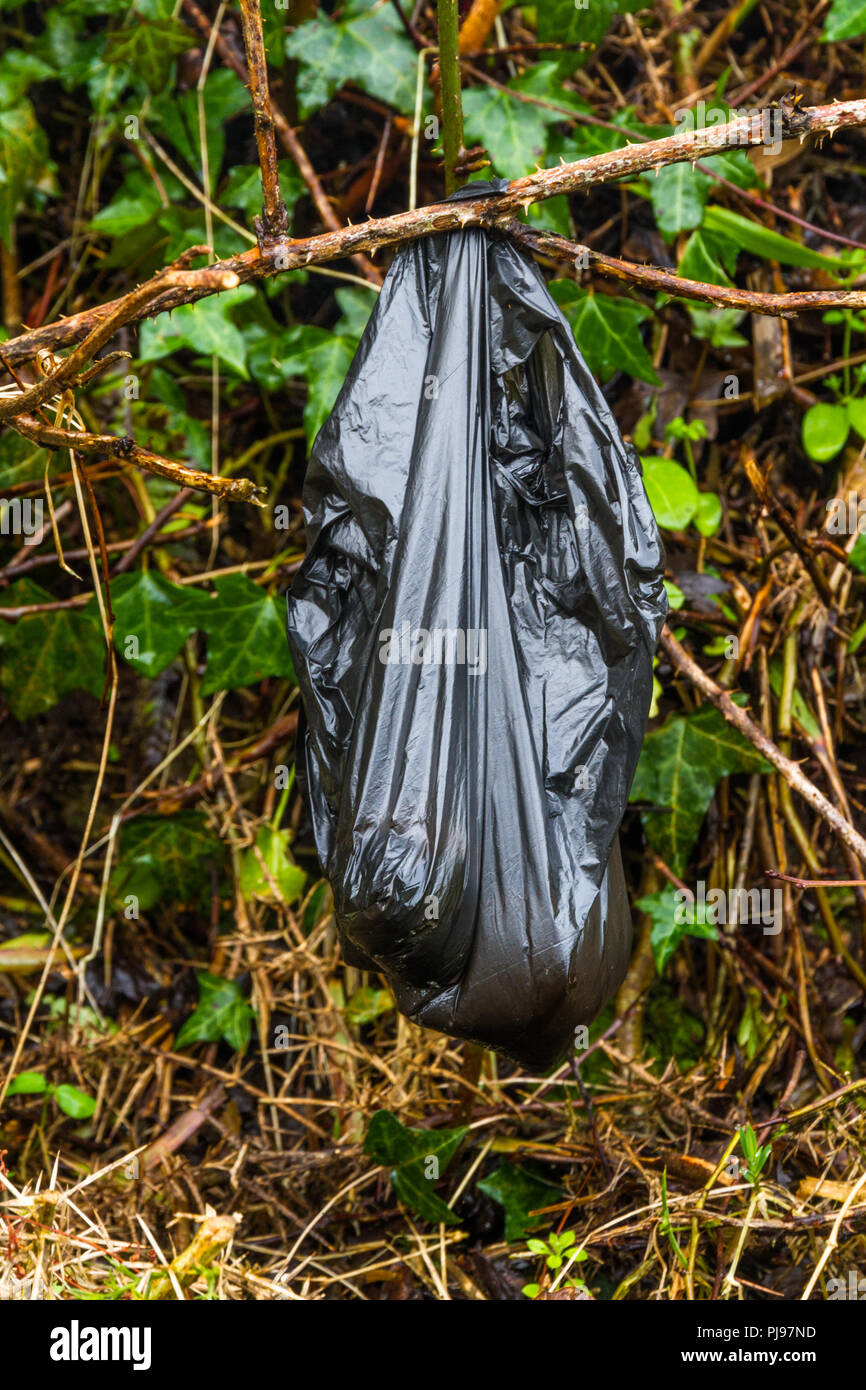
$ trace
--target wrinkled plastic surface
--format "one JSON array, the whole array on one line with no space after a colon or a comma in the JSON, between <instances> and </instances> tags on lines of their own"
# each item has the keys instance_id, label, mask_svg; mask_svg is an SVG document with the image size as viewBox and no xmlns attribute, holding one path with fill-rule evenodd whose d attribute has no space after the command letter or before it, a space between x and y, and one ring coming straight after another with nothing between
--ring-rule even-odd
<instances>
[{"instance_id":1,"label":"wrinkled plastic surface","mask_svg":"<svg viewBox=\"0 0 866 1390\"><path fill-rule=\"evenodd\" d=\"M639 469L535 266L505 239L470 230L415 242L397 254L333 412L317 437L303 491L309 551L288 599L288 634L305 708L298 750L320 859L333 890L338 927L349 962L385 973L405 1014L424 1025L499 1049L532 1068L549 1067L571 1050L576 1026L591 1021L623 979L631 942L631 921L617 838L642 741L651 695L653 655L666 610L661 545Z\"/></svg>"}]
</instances>

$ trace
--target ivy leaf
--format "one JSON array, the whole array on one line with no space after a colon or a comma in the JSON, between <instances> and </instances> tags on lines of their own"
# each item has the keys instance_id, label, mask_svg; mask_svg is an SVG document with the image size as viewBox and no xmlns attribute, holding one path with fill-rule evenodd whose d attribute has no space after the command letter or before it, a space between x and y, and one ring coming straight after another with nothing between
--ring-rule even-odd
<instances>
[{"instance_id":1,"label":"ivy leaf","mask_svg":"<svg viewBox=\"0 0 866 1390\"><path fill-rule=\"evenodd\" d=\"M457 1217L432 1190L432 1183L442 1175L467 1132L467 1128L424 1130L404 1127L388 1110L379 1110L372 1116L364 1144L364 1152L376 1162L391 1167L391 1181L397 1195L404 1204L424 1219L436 1224L456 1224Z\"/></svg>"},{"instance_id":2,"label":"ivy leaf","mask_svg":"<svg viewBox=\"0 0 866 1390\"><path fill-rule=\"evenodd\" d=\"M588 291L569 280L550 281L549 290L572 328L579 348L591 370L605 383L618 369L655 385L661 385L640 335L639 325L651 316L650 309L631 300Z\"/></svg>"},{"instance_id":3,"label":"ivy leaf","mask_svg":"<svg viewBox=\"0 0 866 1390\"><path fill-rule=\"evenodd\" d=\"M171 66L173 59L194 46L197 40L191 30L178 19L169 18L142 23L140 19L130 26L109 35L104 50L104 60L110 64L118 64L128 67L135 76L140 77L151 92L160 91L172 79Z\"/></svg>"},{"instance_id":4,"label":"ivy leaf","mask_svg":"<svg viewBox=\"0 0 866 1390\"><path fill-rule=\"evenodd\" d=\"M856 38L866 34L866 0L834 0L826 19L824 32L822 37L824 42L841 41Z\"/></svg>"},{"instance_id":5,"label":"ivy leaf","mask_svg":"<svg viewBox=\"0 0 866 1390\"><path fill-rule=\"evenodd\" d=\"M306 116L326 104L338 89L349 81L403 113L413 112L415 99L416 52L392 6L380 5L376 10L352 16L345 22L336 22L323 17L300 24L286 39L286 54L300 63L298 93L302 115Z\"/></svg>"},{"instance_id":6,"label":"ivy leaf","mask_svg":"<svg viewBox=\"0 0 866 1390\"><path fill-rule=\"evenodd\" d=\"M249 376L246 359L247 351L244 335L230 317L232 310L256 295L251 285L242 285L233 290L161 314L140 324L139 357L142 362L159 360L174 353L180 347L187 347L199 355L214 355L246 380Z\"/></svg>"},{"instance_id":7,"label":"ivy leaf","mask_svg":"<svg viewBox=\"0 0 866 1390\"><path fill-rule=\"evenodd\" d=\"M210 72L204 87L205 127L211 193L215 188L220 174L225 148L225 127L232 116L249 109L249 93L235 73L225 67ZM202 177L202 163L198 98L195 90L177 94L168 92L151 104L148 120L151 127L161 129L197 179Z\"/></svg>"},{"instance_id":8,"label":"ivy leaf","mask_svg":"<svg viewBox=\"0 0 866 1390\"><path fill-rule=\"evenodd\" d=\"M285 340L285 352L276 364L285 377L304 377L308 385L308 396L304 411L304 425L310 447L334 405L357 348L357 338L327 331L313 325L300 325L289 330Z\"/></svg>"},{"instance_id":9,"label":"ivy leaf","mask_svg":"<svg viewBox=\"0 0 866 1390\"><path fill-rule=\"evenodd\" d=\"M681 531L690 523L698 507L699 496L697 487L687 470L673 460L659 457L642 459L644 482L648 497L658 524L668 530Z\"/></svg>"},{"instance_id":10,"label":"ivy leaf","mask_svg":"<svg viewBox=\"0 0 866 1390\"><path fill-rule=\"evenodd\" d=\"M35 83L54 76L54 69L32 53L27 53L19 49L9 49L0 59L0 106L5 107L13 105L28 92L29 88Z\"/></svg>"},{"instance_id":11,"label":"ivy leaf","mask_svg":"<svg viewBox=\"0 0 866 1390\"><path fill-rule=\"evenodd\" d=\"M478 1189L504 1208L505 1220L504 1238L508 1243L526 1240L529 1231L546 1222L546 1217L531 1217L530 1212L552 1204L561 1196L561 1189L546 1179L536 1175L527 1168L517 1164L503 1163L486 1178L477 1183Z\"/></svg>"},{"instance_id":12,"label":"ivy leaf","mask_svg":"<svg viewBox=\"0 0 866 1390\"><path fill-rule=\"evenodd\" d=\"M231 169L220 197L220 204L242 210L249 221L261 212L263 197L260 168L258 164L238 164ZM282 197L290 217L298 198L307 190L302 177L294 164L284 159L279 165L279 180Z\"/></svg>"},{"instance_id":13,"label":"ivy leaf","mask_svg":"<svg viewBox=\"0 0 866 1390\"><path fill-rule=\"evenodd\" d=\"M12 225L26 200L26 196L50 166L47 139L38 122L31 103L26 101L0 112L0 237L11 250L11 233Z\"/></svg>"},{"instance_id":14,"label":"ivy leaf","mask_svg":"<svg viewBox=\"0 0 866 1390\"><path fill-rule=\"evenodd\" d=\"M705 916L704 908L696 919L695 904L682 903L671 887L661 891L644 897L636 902L636 907L650 916L652 923L650 940L657 973L661 975L666 964L685 936L690 936L714 940L718 938L715 926L699 918Z\"/></svg>"},{"instance_id":15,"label":"ivy leaf","mask_svg":"<svg viewBox=\"0 0 866 1390\"><path fill-rule=\"evenodd\" d=\"M262 857L272 880L276 883L285 902L290 903L300 896L307 882L307 874L292 859L288 849L291 831L275 829L269 823L260 827L256 837L256 846ZM273 901L274 893L253 849L246 850L241 863L240 884L245 899L257 897Z\"/></svg>"},{"instance_id":16,"label":"ivy leaf","mask_svg":"<svg viewBox=\"0 0 866 1390\"><path fill-rule=\"evenodd\" d=\"M705 705L692 714L671 716L661 729L648 733L645 739L629 800L669 809L642 811L642 822L649 841L676 874L682 873L720 778L737 772L769 772L770 766L745 738L711 705Z\"/></svg>"},{"instance_id":17,"label":"ivy leaf","mask_svg":"<svg viewBox=\"0 0 866 1390\"><path fill-rule=\"evenodd\" d=\"M651 176L648 181L652 203L657 225L665 240L670 241L683 231L698 227L703 219L710 182L708 176L692 168L688 161L662 167L656 176Z\"/></svg>"},{"instance_id":18,"label":"ivy leaf","mask_svg":"<svg viewBox=\"0 0 866 1390\"><path fill-rule=\"evenodd\" d=\"M598 44L606 35L616 15L634 12L648 6L648 0L592 0L581 8L572 0L544 0L537 8L537 35L539 42L569 43L586 42ZM575 50L564 55L559 65L562 71L572 71L588 58L587 51Z\"/></svg>"},{"instance_id":19,"label":"ivy leaf","mask_svg":"<svg viewBox=\"0 0 866 1390\"><path fill-rule=\"evenodd\" d=\"M215 1042L223 1040L236 1052L243 1054L249 1045L254 1010L236 982L205 972L198 972L199 1005L182 1025L175 1039L175 1048L179 1049L196 1042Z\"/></svg>"},{"instance_id":20,"label":"ivy leaf","mask_svg":"<svg viewBox=\"0 0 866 1390\"><path fill-rule=\"evenodd\" d=\"M178 653L187 637L197 630L205 599L187 587L171 583L156 571L148 570L118 577L112 584L112 600L116 618L114 637L117 650L139 674L152 679L168 666Z\"/></svg>"},{"instance_id":21,"label":"ivy leaf","mask_svg":"<svg viewBox=\"0 0 866 1390\"><path fill-rule=\"evenodd\" d=\"M65 609L25 616L11 627L4 625L0 633L3 655L0 683L15 718L22 721L47 710L70 692L83 690L100 697L104 684L105 654L101 628L88 611ZM20 580L4 592L4 607L52 602L52 595L29 580Z\"/></svg>"},{"instance_id":22,"label":"ivy leaf","mask_svg":"<svg viewBox=\"0 0 866 1390\"><path fill-rule=\"evenodd\" d=\"M203 888L210 887L210 865L222 860L223 844L210 828L204 816L198 812L182 811L170 817L156 816L140 816L125 824L121 832L118 859L111 878L112 895L120 902L131 894L137 898L139 910L146 912L162 899L171 899L176 907L199 902Z\"/></svg>"},{"instance_id":23,"label":"ivy leaf","mask_svg":"<svg viewBox=\"0 0 866 1390\"><path fill-rule=\"evenodd\" d=\"M283 609L281 605L243 574L219 576L215 581L216 596L209 601L202 612L201 625L208 635L206 669L201 689L203 695L253 684L271 675L294 680L294 673L285 637Z\"/></svg>"},{"instance_id":24,"label":"ivy leaf","mask_svg":"<svg viewBox=\"0 0 866 1390\"><path fill-rule=\"evenodd\" d=\"M496 89L485 87L473 87L463 94L464 125L468 143L485 145L496 171L503 176L512 178L527 174L535 169L543 158L546 141L547 117L553 114L533 105L520 102Z\"/></svg>"}]
</instances>

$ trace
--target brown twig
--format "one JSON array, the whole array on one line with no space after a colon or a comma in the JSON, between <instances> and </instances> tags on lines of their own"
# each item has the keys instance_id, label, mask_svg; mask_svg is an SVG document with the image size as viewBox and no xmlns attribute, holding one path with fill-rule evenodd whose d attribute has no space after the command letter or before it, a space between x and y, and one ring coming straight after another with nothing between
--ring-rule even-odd
<instances>
[{"instance_id":1,"label":"brown twig","mask_svg":"<svg viewBox=\"0 0 866 1390\"><path fill-rule=\"evenodd\" d=\"M179 486L207 492L228 501L243 501L262 506L261 489L253 480L220 477L205 473L184 463L167 459L136 444L132 439L59 428L47 425L31 416L23 415L16 418L10 423L16 431L34 442L50 448L71 448L82 454L102 454L129 463L133 463L158 476L165 477Z\"/></svg>"},{"instance_id":2,"label":"brown twig","mask_svg":"<svg viewBox=\"0 0 866 1390\"><path fill-rule=\"evenodd\" d=\"M682 674L716 706L727 720L780 772L787 782L831 828L840 840L861 858L866 858L866 839L827 799L804 774L798 764L786 756L741 707L735 704L730 694L717 685L687 652L666 626L661 635L661 643L676 669Z\"/></svg>"},{"instance_id":3,"label":"brown twig","mask_svg":"<svg viewBox=\"0 0 866 1390\"><path fill-rule=\"evenodd\" d=\"M249 83L253 107L255 135L261 172L263 195L263 213L261 219L254 219L254 226L260 242L286 235L289 228L289 217L280 189L274 123L270 102L260 0L240 0L242 23L249 75Z\"/></svg>"}]
</instances>

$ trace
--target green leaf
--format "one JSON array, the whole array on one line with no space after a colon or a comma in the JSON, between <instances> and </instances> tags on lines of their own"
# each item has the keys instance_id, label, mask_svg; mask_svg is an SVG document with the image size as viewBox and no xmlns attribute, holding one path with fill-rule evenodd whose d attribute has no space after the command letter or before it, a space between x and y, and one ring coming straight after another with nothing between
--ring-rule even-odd
<instances>
[{"instance_id":1,"label":"green leaf","mask_svg":"<svg viewBox=\"0 0 866 1390\"><path fill-rule=\"evenodd\" d=\"M255 296L255 289L247 284L193 304L184 305L142 323L140 328L139 357L142 362L158 360L170 355L182 347L187 347L199 355L214 355L242 377L248 379L245 337L230 316L237 306Z\"/></svg>"},{"instance_id":2,"label":"green leaf","mask_svg":"<svg viewBox=\"0 0 866 1390\"><path fill-rule=\"evenodd\" d=\"M112 874L111 887L113 897L122 904L130 894L137 898L139 911L146 912L162 899L170 899L176 907L199 903L204 890L210 891L212 865L221 863L223 856L222 842L210 828L205 817L198 811L182 811L170 817L142 815L125 824L121 831L118 859Z\"/></svg>"},{"instance_id":3,"label":"green leaf","mask_svg":"<svg viewBox=\"0 0 866 1390\"><path fill-rule=\"evenodd\" d=\"M217 577L215 581L216 596L209 601L202 614L201 625L208 635L206 669L201 689L202 695L212 694L218 690L233 689L253 684L271 675L295 680L285 636L283 606L241 573Z\"/></svg>"},{"instance_id":4,"label":"green leaf","mask_svg":"<svg viewBox=\"0 0 866 1390\"><path fill-rule=\"evenodd\" d=\"M544 155L549 117L556 114L534 105L521 102L494 88L473 87L463 93L464 127L468 144L484 144L489 153L496 172L502 176L512 178L528 174L538 167Z\"/></svg>"},{"instance_id":5,"label":"green leaf","mask_svg":"<svg viewBox=\"0 0 866 1390\"><path fill-rule=\"evenodd\" d=\"M0 111L0 238L11 249L11 228L18 214L27 201L27 196L37 184L49 166L48 143L29 101L22 101L19 105Z\"/></svg>"},{"instance_id":6,"label":"green leaf","mask_svg":"<svg viewBox=\"0 0 866 1390\"><path fill-rule=\"evenodd\" d=\"M640 335L639 325L652 315L646 307L631 300L588 291L569 280L553 280L548 287L571 327L579 348L591 370L605 383L618 369L656 386L660 382Z\"/></svg>"},{"instance_id":7,"label":"green leaf","mask_svg":"<svg viewBox=\"0 0 866 1390\"><path fill-rule=\"evenodd\" d=\"M833 4L826 18L824 32L822 37L824 41L842 41L866 35L866 0L833 0Z\"/></svg>"},{"instance_id":8,"label":"green leaf","mask_svg":"<svg viewBox=\"0 0 866 1390\"><path fill-rule=\"evenodd\" d=\"M76 1119L86 1119L92 1116L96 1108L96 1100L71 1084L62 1084L52 1088L54 1097L60 1110L69 1117Z\"/></svg>"},{"instance_id":9,"label":"green leaf","mask_svg":"<svg viewBox=\"0 0 866 1390\"><path fill-rule=\"evenodd\" d=\"M288 332L284 354L276 364L285 377L304 377L308 384L308 396L304 411L304 423L308 441L311 445L334 405L357 348L357 339L330 332L312 325L299 325Z\"/></svg>"},{"instance_id":10,"label":"green leaf","mask_svg":"<svg viewBox=\"0 0 866 1390\"><path fill-rule=\"evenodd\" d=\"M205 600L189 587L172 584L155 569L118 577L112 584L112 599L116 619L114 637L117 650L138 673L152 679L168 666L178 653L187 637L197 631Z\"/></svg>"},{"instance_id":11,"label":"green leaf","mask_svg":"<svg viewBox=\"0 0 866 1390\"><path fill-rule=\"evenodd\" d=\"M686 244L678 268L678 273L681 278L694 280L706 283L729 286L733 283L731 277L736 268L737 248L723 238L713 237L702 228L693 232ZM733 265L728 272L732 252Z\"/></svg>"},{"instance_id":12,"label":"green leaf","mask_svg":"<svg viewBox=\"0 0 866 1390\"><path fill-rule=\"evenodd\" d=\"M857 538L853 547L849 554L849 563L862 574L866 574L866 534L860 533Z\"/></svg>"},{"instance_id":13,"label":"green leaf","mask_svg":"<svg viewBox=\"0 0 866 1390\"><path fill-rule=\"evenodd\" d=\"M101 234L111 237L122 237L138 228L150 225L161 206L159 195L151 183L136 196L119 195L99 211L89 224L92 229Z\"/></svg>"},{"instance_id":14,"label":"green leaf","mask_svg":"<svg viewBox=\"0 0 866 1390\"><path fill-rule=\"evenodd\" d=\"M644 483L658 525L668 530L682 531L694 517L699 504L698 490L689 472L670 458L653 457L642 459Z\"/></svg>"},{"instance_id":15,"label":"green leaf","mask_svg":"<svg viewBox=\"0 0 866 1390\"><path fill-rule=\"evenodd\" d=\"M307 880L307 875L291 858L288 847L291 839L291 831L275 829L269 823L260 827L256 837L256 846L261 854L271 878L276 884L285 903L291 903L303 893ZM254 851L252 848L246 850L241 862L240 879L241 888L245 899L256 897L268 900L274 900L274 893Z\"/></svg>"},{"instance_id":16,"label":"green leaf","mask_svg":"<svg viewBox=\"0 0 866 1390\"><path fill-rule=\"evenodd\" d=\"M866 398L851 398L846 401L845 406L850 424L861 437L866 440Z\"/></svg>"},{"instance_id":17,"label":"green leaf","mask_svg":"<svg viewBox=\"0 0 866 1390\"><path fill-rule=\"evenodd\" d=\"M652 922L651 935L651 945L657 973L661 975L667 962L685 936L713 939L717 938L716 928L712 924L696 919L694 904L685 904L671 887L644 897L636 902L636 907L650 916Z\"/></svg>"},{"instance_id":18,"label":"green leaf","mask_svg":"<svg viewBox=\"0 0 866 1390\"><path fill-rule=\"evenodd\" d=\"M690 302L687 307L692 323L692 331L695 337L708 341L715 348L748 346L748 340L741 334L735 331L737 325L744 317L743 311L734 308L722 309L708 309Z\"/></svg>"},{"instance_id":19,"label":"green leaf","mask_svg":"<svg viewBox=\"0 0 866 1390\"><path fill-rule=\"evenodd\" d=\"M0 683L15 718L22 721L50 708L66 694L82 690L99 697L104 687L105 653L101 629L88 611L66 609L27 615L0 633L3 655ZM30 581L21 580L9 587L3 594L4 607L52 602L52 595Z\"/></svg>"},{"instance_id":20,"label":"green leaf","mask_svg":"<svg viewBox=\"0 0 866 1390\"><path fill-rule=\"evenodd\" d=\"M249 110L249 93L235 73L225 67L210 71L204 89L205 127L211 193L216 188L222 166L228 121L235 115ZM147 122L153 128L162 130L197 180L202 179L202 162L198 97L194 90L181 93L165 93L151 104Z\"/></svg>"},{"instance_id":21,"label":"green leaf","mask_svg":"<svg viewBox=\"0 0 866 1390\"><path fill-rule=\"evenodd\" d=\"M477 1183L478 1189L504 1208L505 1218L504 1239L509 1243L524 1240L531 1229L546 1221L545 1217L530 1217L530 1212L552 1204L561 1196L561 1188L517 1164L503 1163L486 1178Z\"/></svg>"},{"instance_id":22,"label":"green leaf","mask_svg":"<svg viewBox=\"0 0 866 1390\"><path fill-rule=\"evenodd\" d=\"M375 989L370 986L363 986L355 990L344 1009L344 1015L350 1024L358 1026L372 1022L385 1013L392 1011L395 1007L393 998L388 990Z\"/></svg>"},{"instance_id":23,"label":"green leaf","mask_svg":"<svg viewBox=\"0 0 866 1390\"><path fill-rule=\"evenodd\" d=\"M215 1042L222 1039L236 1052L244 1054L249 1044L254 1009L243 995L240 987L235 981L222 978L206 972L198 972L199 1002L197 1008L184 1022L175 1039L175 1048L180 1049L194 1042Z\"/></svg>"},{"instance_id":24,"label":"green leaf","mask_svg":"<svg viewBox=\"0 0 866 1390\"><path fill-rule=\"evenodd\" d=\"M686 716L672 715L660 730L647 733L629 799L664 809L642 811L642 822L649 841L676 874L682 873L720 778L737 772L767 772L771 767L745 738L735 730L713 706L706 705Z\"/></svg>"},{"instance_id":25,"label":"green leaf","mask_svg":"<svg viewBox=\"0 0 866 1390\"><path fill-rule=\"evenodd\" d=\"M812 459L821 462L831 459L843 448L849 433L849 416L845 406L825 403L818 403L807 410L802 421L802 441L804 449Z\"/></svg>"},{"instance_id":26,"label":"green leaf","mask_svg":"<svg viewBox=\"0 0 866 1390\"><path fill-rule=\"evenodd\" d=\"M263 197L260 168L258 164L238 164L231 169L220 196L220 206L242 209L249 221L261 212ZM279 163L279 181L283 199L290 217L298 198L307 191L302 177L294 164L286 159Z\"/></svg>"},{"instance_id":27,"label":"green leaf","mask_svg":"<svg viewBox=\"0 0 866 1390\"><path fill-rule=\"evenodd\" d=\"M717 234L737 243L741 249L763 258L775 259L784 264L802 267L823 269L837 277L847 274L853 264L839 258L823 255L806 246L726 208L711 206L705 212L703 227L711 233Z\"/></svg>"},{"instance_id":28,"label":"green leaf","mask_svg":"<svg viewBox=\"0 0 866 1390\"><path fill-rule=\"evenodd\" d=\"M7 1096L19 1094L42 1094L50 1088L46 1078L42 1073L34 1071L23 1071L13 1078L7 1090Z\"/></svg>"},{"instance_id":29,"label":"green leaf","mask_svg":"<svg viewBox=\"0 0 866 1390\"><path fill-rule=\"evenodd\" d=\"M300 63L298 93L302 115L306 116L327 103L336 91L349 80L404 114L414 111L417 59L416 52L391 5L380 5L375 9L341 23L322 17L299 25L286 39L286 54Z\"/></svg>"},{"instance_id":30,"label":"green leaf","mask_svg":"<svg viewBox=\"0 0 866 1390\"><path fill-rule=\"evenodd\" d=\"M697 506L694 518L694 523L700 534L706 537L711 537L717 533L722 523L723 517L721 502L717 494L713 492L701 492L698 497Z\"/></svg>"},{"instance_id":31,"label":"green leaf","mask_svg":"<svg viewBox=\"0 0 866 1390\"><path fill-rule=\"evenodd\" d=\"M573 0L541 0L537 7L537 36L539 42L570 43L586 42L596 45L606 36L615 17L620 14L630 13L648 7L648 0L591 0L583 7L578 7ZM573 50L563 55L559 65L563 71L572 71L589 57L587 51Z\"/></svg>"},{"instance_id":32,"label":"green leaf","mask_svg":"<svg viewBox=\"0 0 866 1390\"><path fill-rule=\"evenodd\" d=\"M5 107L13 105L26 95L29 89L33 84L54 76L54 69L32 53L27 53L19 49L10 49L0 57L0 106Z\"/></svg>"},{"instance_id":33,"label":"green leaf","mask_svg":"<svg viewBox=\"0 0 866 1390\"><path fill-rule=\"evenodd\" d=\"M653 208L659 230L667 241L673 240L680 232L701 226L710 182L709 177L692 168L688 161L662 167L656 176L652 176L648 179Z\"/></svg>"},{"instance_id":34,"label":"green leaf","mask_svg":"<svg viewBox=\"0 0 866 1390\"><path fill-rule=\"evenodd\" d=\"M467 1131L467 1127L424 1130L404 1127L388 1110L379 1110L372 1116L364 1144L364 1152L376 1162L391 1167L391 1180L397 1195L404 1204L424 1219L436 1224L456 1224L458 1218L432 1190L432 1184L442 1176Z\"/></svg>"},{"instance_id":35,"label":"green leaf","mask_svg":"<svg viewBox=\"0 0 866 1390\"><path fill-rule=\"evenodd\" d=\"M131 26L109 34L104 51L105 62L127 66L153 92L161 90L173 79L171 65L174 59L195 45L198 41L192 31L178 19L169 18L144 22L138 18Z\"/></svg>"}]
</instances>

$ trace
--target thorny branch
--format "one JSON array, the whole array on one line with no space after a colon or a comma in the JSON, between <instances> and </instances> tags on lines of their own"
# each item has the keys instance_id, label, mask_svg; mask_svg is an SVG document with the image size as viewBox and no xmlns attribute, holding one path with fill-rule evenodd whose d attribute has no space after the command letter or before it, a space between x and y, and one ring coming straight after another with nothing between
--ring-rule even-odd
<instances>
[{"instance_id":1,"label":"thorny branch","mask_svg":"<svg viewBox=\"0 0 866 1390\"><path fill-rule=\"evenodd\" d=\"M122 322L132 323L218 292L207 274L225 272L237 275L239 283L397 245L433 234L476 226L509 228L519 212L540 201L639 174L727 149L761 143L762 135L755 122L746 115L723 125L672 135L659 140L610 151L511 181L503 192L455 203L440 203L305 238L280 241L264 250L254 248L200 271L190 272L183 288L170 288L139 308ZM54 349L79 342L126 303L128 295L9 340L3 348L5 360L12 365L33 358L40 348ZM825 136L843 128L866 125L866 99L806 109L790 119L785 136ZM851 306L850 296L858 291L825 291L825 299L802 306L791 303L790 295L781 296L781 312L785 315L805 307ZM708 285L703 288L708 302L727 303L728 289ZM776 297L767 295L761 300L767 313ZM183 0L188 9L193 0ZM633 267L639 273L647 267Z\"/></svg>"}]
</instances>

